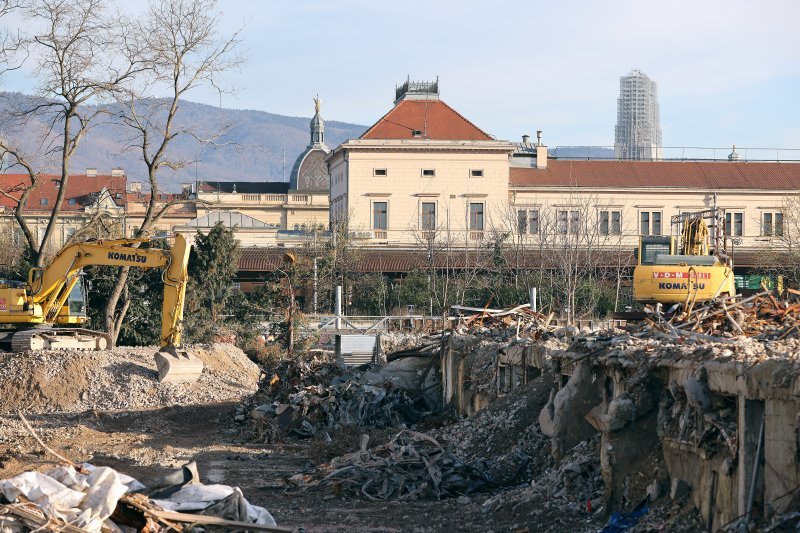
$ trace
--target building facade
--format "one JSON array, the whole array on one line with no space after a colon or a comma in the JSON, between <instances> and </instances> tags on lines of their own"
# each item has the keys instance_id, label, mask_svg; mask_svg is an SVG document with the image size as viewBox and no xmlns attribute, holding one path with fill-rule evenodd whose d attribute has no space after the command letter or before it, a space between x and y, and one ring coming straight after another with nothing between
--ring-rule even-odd
<instances>
[{"instance_id":1,"label":"building facade","mask_svg":"<svg viewBox=\"0 0 800 533\"><path fill-rule=\"evenodd\" d=\"M413 83L409 81L397 89L394 107L358 139L347 141L331 152L327 159L330 170L331 227L347 227L347 233L353 240L370 245L416 245L436 238L464 244L481 243L489 230L496 222L493 217L507 202L509 159L514 150L514 144L494 139L458 113L439 98L438 83Z\"/></svg>"},{"instance_id":2,"label":"building facade","mask_svg":"<svg viewBox=\"0 0 800 533\"><path fill-rule=\"evenodd\" d=\"M660 111L658 101L657 84L642 72L638 70L632 70L628 75L620 78L620 94L617 107L617 121L615 131L615 158L620 159L647 160L657 160L662 158L662 135L660 125Z\"/></svg>"}]
</instances>

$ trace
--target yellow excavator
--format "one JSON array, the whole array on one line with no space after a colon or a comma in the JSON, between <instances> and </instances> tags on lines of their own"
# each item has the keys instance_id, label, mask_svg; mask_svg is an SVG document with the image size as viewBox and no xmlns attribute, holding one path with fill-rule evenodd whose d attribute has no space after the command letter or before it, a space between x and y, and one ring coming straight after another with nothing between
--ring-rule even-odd
<instances>
[{"instance_id":1,"label":"yellow excavator","mask_svg":"<svg viewBox=\"0 0 800 533\"><path fill-rule=\"evenodd\" d=\"M732 258L726 253L726 240L724 224L724 210L714 207L708 210L684 213L672 217L672 233L680 233L680 243L675 236L642 236L637 251L637 263L633 276L633 294L636 301L642 303L681 304L687 307L722 296L734 296L736 292Z\"/></svg>"},{"instance_id":2,"label":"yellow excavator","mask_svg":"<svg viewBox=\"0 0 800 533\"><path fill-rule=\"evenodd\" d=\"M152 239L144 238L99 240L70 244L61 249L47 267L30 269L27 281L0 280L0 328L0 344L14 352L49 349L72 349L103 350L112 348L112 339L108 334L79 327L88 322L86 285L82 281L82 268L90 265L123 266L146 269L163 268L162 278L164 289L160 350L155 356L160 381L177 383L196 381L202 372L204 363L180 347L186 286L188 281L187 269L190 247L183 235L177 234L170 250L151 248L134 248L133 245L147 243Z\"/></svg>"}]
</instances>

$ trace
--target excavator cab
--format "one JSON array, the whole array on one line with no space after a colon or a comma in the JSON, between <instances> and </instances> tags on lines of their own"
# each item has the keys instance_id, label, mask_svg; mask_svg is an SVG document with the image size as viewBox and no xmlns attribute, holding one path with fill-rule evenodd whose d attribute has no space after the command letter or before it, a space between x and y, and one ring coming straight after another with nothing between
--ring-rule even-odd
<instances>
[{"instance_id":1,"label":"excavator cab","mask_svg":"<svg viewBox=\"0 0 800 533\"><path fill-rule=\"evenodd\" d=\"M640 245L637 252L637 265L656 265L657 256L661 256L674 255L676 247L675 238L670 236L644 236L640 238Z\"/></svg>"},{"instance_id":2,"label":"excavator cab","mask_svg":"<svg viewBox=\"0 0 800 533\"><path fill-rule=\"evenodd\" d=\"M89 317L87 313L88 307L88 290L87 283L82 272L77 275L75 283L70 290L64 303L55 318L54 323L61 326L67 326L84 325L89 321Z\"/></svg>"}]
</instances>

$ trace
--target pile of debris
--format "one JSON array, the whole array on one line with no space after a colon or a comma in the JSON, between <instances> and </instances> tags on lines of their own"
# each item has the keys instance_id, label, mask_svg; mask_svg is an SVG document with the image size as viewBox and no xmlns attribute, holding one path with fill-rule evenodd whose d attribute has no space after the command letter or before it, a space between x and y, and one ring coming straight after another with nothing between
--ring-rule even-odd
<instances>
[{"instance_id":1,"label":"pile of debris","mask_svg":"<svg viewBox=\"0 0 800 533\"><path fill-rule=\"evenodd\" d=\"M764 291L746 298L736 297L720 297L696 308L691 306L674 314L669 320L657 308L646 321L644 328L657 331L675 337L690 337L722 342L727 338L739 336L751 337L757 340L764 341L780 340L800 337L800 291L787 289L785 299L779 300L772 291Z\"/></svg>"},{"instance_id":2,"label":"pile of debris","mask_svg":"<svg viewBox=\"0 0 800 533\"><path fill-rule=\"evenodd\" d=\"M204 363L205 369L196 383L159 383L154 354L158 351L158 347L119 347L106 351L60 350L19 353L0 353L0 413L15 413L19 410L29 413L80 412L91 410L127 410L167 406L236 401L257 391L260 369L234 344L189 345L188 350Z\"/></svg>"},{"instance_id":3,"label":"pile of debris","mask_svg":"<svg viewBox=\"0 0 800 533\"><path fill-rule=\"evenodd\" d=\"M205 485L201 483L196 463L190 462L177 471L170 472L146 486L135 479L108 467L73 462L49 448L34 432L27 420L20 414L20 419L42 448L59 460L60 464L45 471L28 470L8 479L0 479L0 531L7 533L21 533L37 531L61 531L71 533L119 532L128 531L165 532L235 530L266 531L292 531L277 527L274 519L266 509L249 504L239 488L225 485Z\"/></svg>"},{"instance_id":4,"label":"pile of debris","mask_svg":"<svg viewBox=\"0 0 800 533\"><path fill-rule=\"evenodd\" d=\"M387 443L368 449L369 436L363 435L359 451L336 458L329 464L323 465L310 474L300 473L286 480L291 484L310 490L326 489L335 494L349 493L362 495L371 500L403 500L423 498L438 498L473 493L498 484L486 476L486 471L478 465L466 464L444 448L438 441L429 435L409 430L403 430L390 439Z\"/></svg>"},{"instance_id":5,"label":"pile of debris","mask_svg":"<svg viewBox=\"0 0 800 533\"><path fill-rule=\"evenodd\" d=\"M494 489L526 485L552 466L549 441L538 429L535 417L547 400L552 379L548 376L515 391L472 416L428 433L404 430L396 434L385 443L368 448L369 437L363 434L359 450L336 458L310 472L299 473L286 480L289 485L311 491L325 490L334 495L349 494L374 500L442 499L448 497L461 497Z\"/></svg>"},{"instance_id":6,"label":"pile of debris","mask_svg":"<svg viewBox=\"0 0 800 533\"><path fill-rule=\"evenodd\" d=\"M249 400L249 411L257 441L266 443L278 441L285 435L304 438L320 435L327 441L330 437L326 430L348 426L365 427L379 429L393 427L413 427L421 418L436 411L438 394L418 385L438 380L436 372L425 373L418 367L428 365L426 361L409 358L395 361L380 368L359 368L347 374L331 359L298 360L284 361L271 372L272 376L263 382L259 392ZM242 407L241 421L246 418Z\"/></svg>"},{"instance_id":7,"label":"pile of debris","mask_svg":"<svg viewBox=\"0 0 800 533\"><path fill-rule=\"evenodd\" d=\"M523 304L512 308L501 310L496 309L464 307L455 305L450 308L459 315L450 318L454 331L459 334L474 334L489 335L500 338L518 337L522 336L532 339L540 339L545 333L554 331L555 325L551 324L555 313L545 315L532 310L529 304Z\"/></svg>"}]
</instances>

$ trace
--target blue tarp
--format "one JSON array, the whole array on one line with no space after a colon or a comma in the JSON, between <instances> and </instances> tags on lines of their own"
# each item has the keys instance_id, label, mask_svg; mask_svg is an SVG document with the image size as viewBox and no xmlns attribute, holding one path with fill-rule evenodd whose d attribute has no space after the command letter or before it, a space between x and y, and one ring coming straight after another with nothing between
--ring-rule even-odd
<instances>
[{"instance_id":1,"label":"blue tarp","mask_svg":"<svg viewBox=\"0 0 800 533\"><path fill-rule=\"evenodd\" d=\"M638 523L640 518L648 512L648 508L645 501L638 505L633 511L624 513L616 512L612 513L607 524L599 533L621 533L626 531L633 527Z\"/></svg>"}]
</instances>

